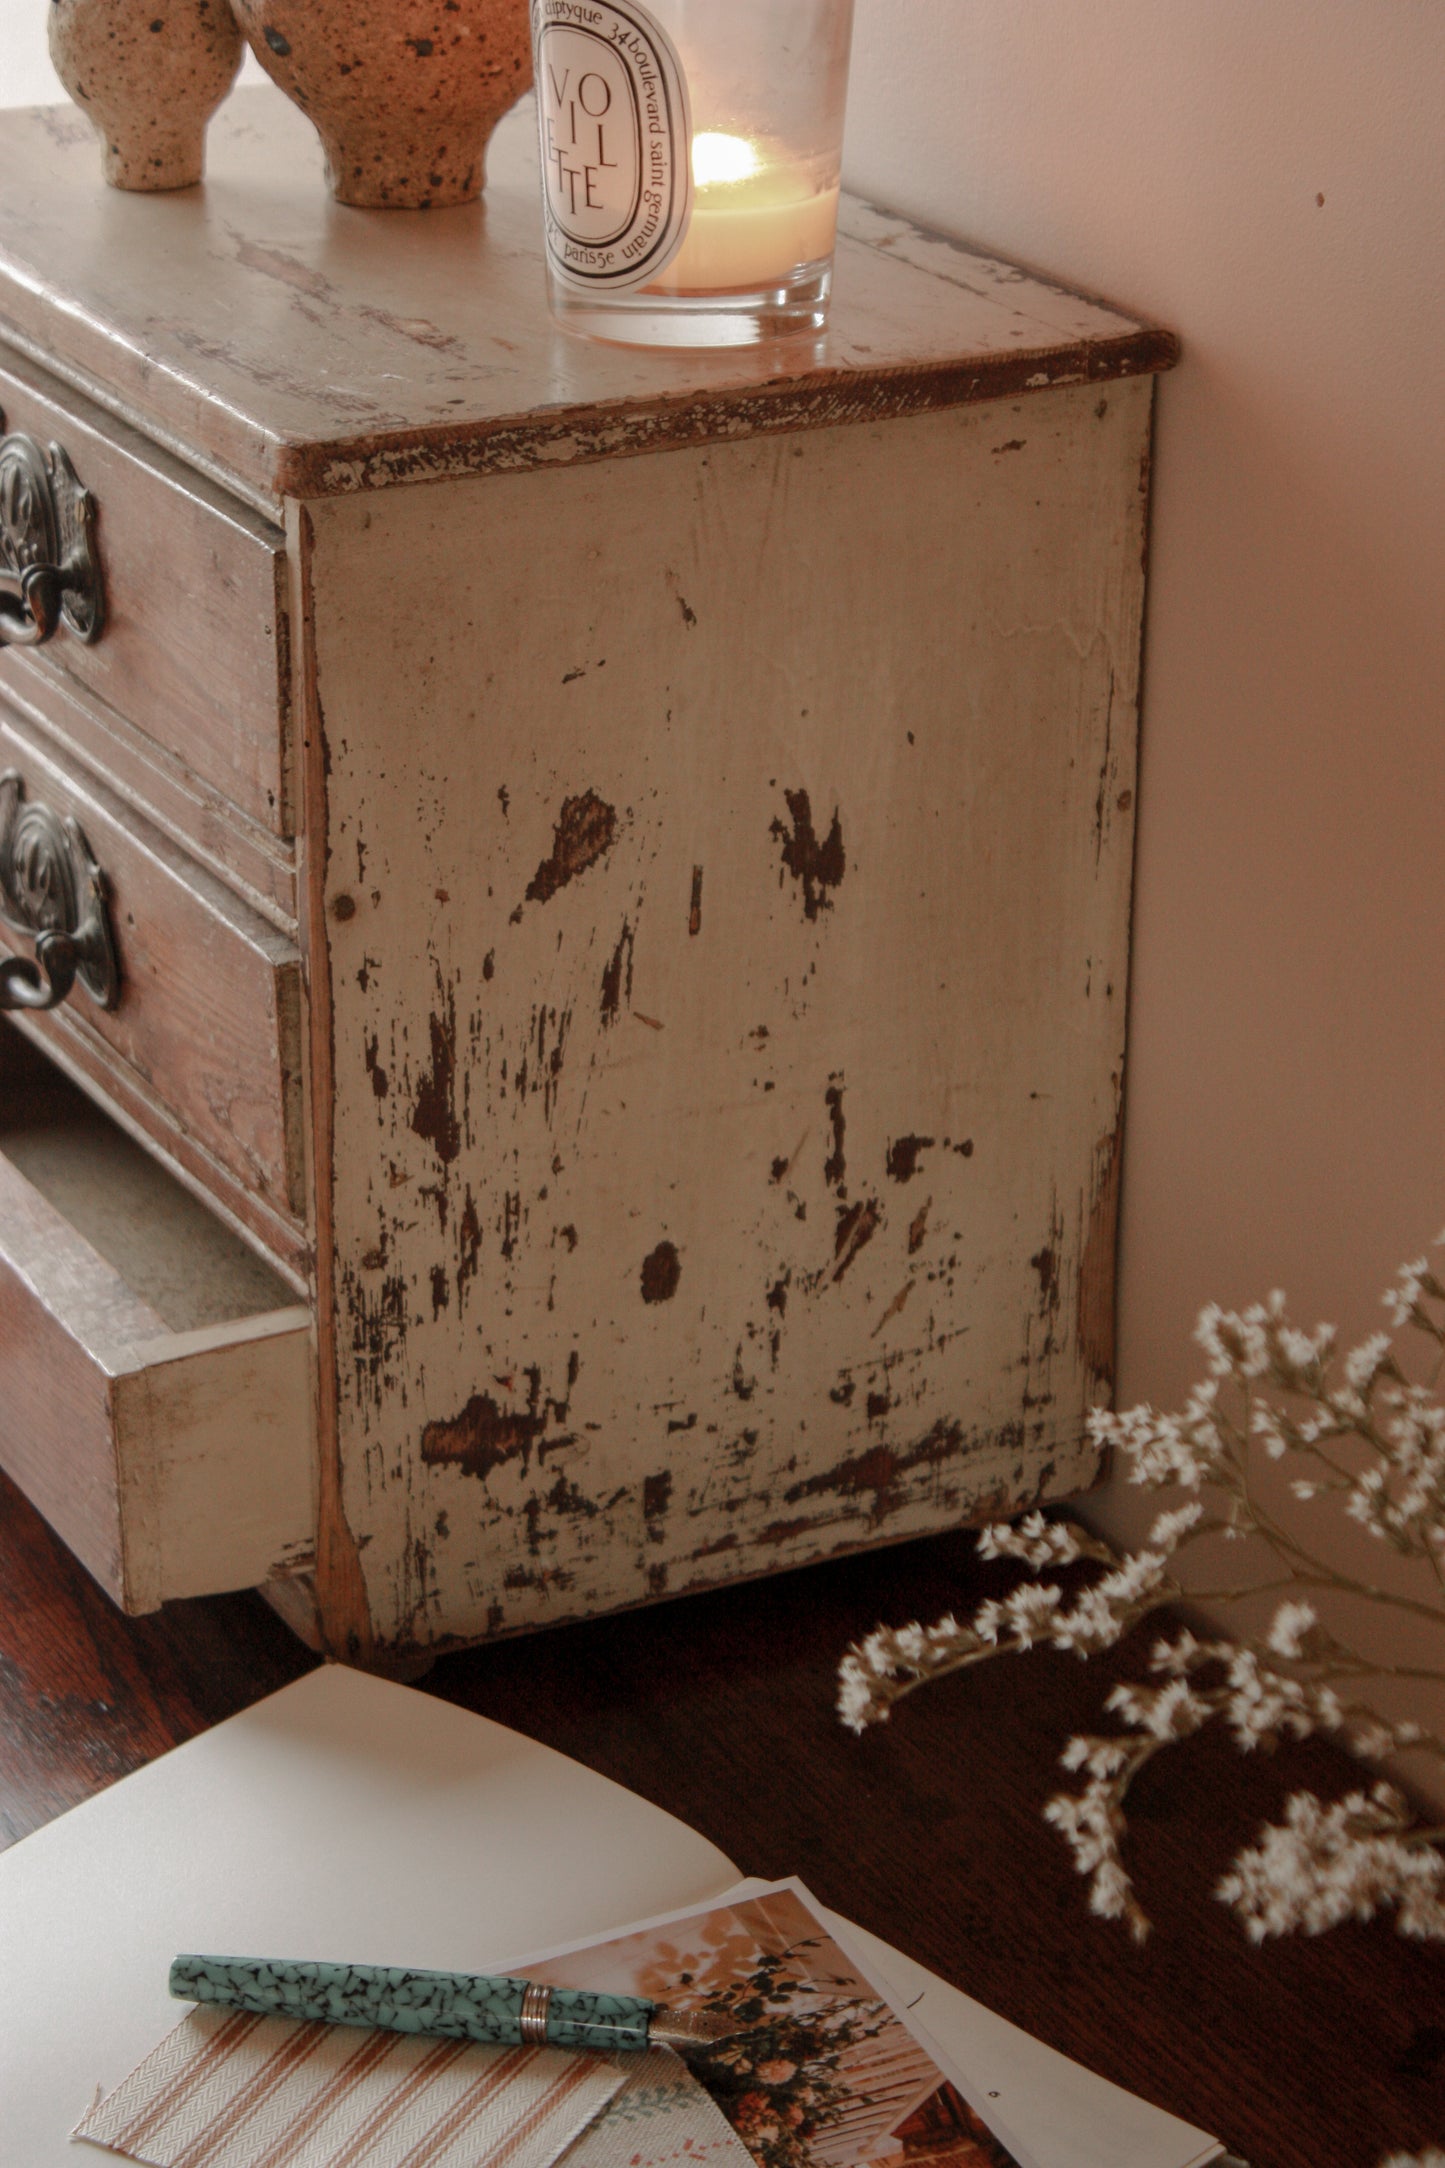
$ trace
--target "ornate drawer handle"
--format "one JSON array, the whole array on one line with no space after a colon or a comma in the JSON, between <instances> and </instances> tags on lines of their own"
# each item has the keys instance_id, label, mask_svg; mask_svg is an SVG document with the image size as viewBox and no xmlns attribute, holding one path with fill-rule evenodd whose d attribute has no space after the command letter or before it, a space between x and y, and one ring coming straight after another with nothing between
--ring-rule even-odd
<instances>
[{"instance_id":1,"label":"ornate drawer handle","mask_svg":"<svg viewBox=\"0 0 1445 2168\"><path fill-rule=\"evenodd\" d=\"M64 449L55 442L45 449L27 433L16 431L0 439L0 644L37 645L50 638L62 622L87 645L99 638L104 622L103 588L94 539L95 506L91 494L80 483Z\"/></svg>"},{"instance_id":2,"label":"ornate drawer handle","mask_svg":"<svg viewBox=\"0 0 1445 2168\"><path fill-rule=\"evenodd\" d=\"M46 1010L61 1005L77 980L101 1009L114 1009L120 997L120 972L106 904L106 877L93 857L78 823L39 802L26 802L23 778L13 769L0 774L0 915L9 926L35 936L36 961L18 957L0 960L0 1009Z\"/></svg>"}]
</instances>

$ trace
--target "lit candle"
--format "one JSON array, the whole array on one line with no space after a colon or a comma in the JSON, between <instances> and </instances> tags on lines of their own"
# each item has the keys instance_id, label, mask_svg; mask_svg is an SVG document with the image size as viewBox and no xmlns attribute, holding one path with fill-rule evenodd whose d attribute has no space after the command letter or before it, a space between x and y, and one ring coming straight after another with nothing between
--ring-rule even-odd
<instances>
[{"instance_id":1,"label":"lit candle","mask_svg":"<svg viewBox=\"0 0 1445 2168\"><path fill-rule=\"evenodd\" d=\"M648 290L668 294L744 290L776 285L799 266L828 258L833 248L839 193L837 185L818 187L804 167L766 160L758 145L742 137L706 130L692 138L694 197L689 225L680 250Z\"/></svg>"}]
</instances>

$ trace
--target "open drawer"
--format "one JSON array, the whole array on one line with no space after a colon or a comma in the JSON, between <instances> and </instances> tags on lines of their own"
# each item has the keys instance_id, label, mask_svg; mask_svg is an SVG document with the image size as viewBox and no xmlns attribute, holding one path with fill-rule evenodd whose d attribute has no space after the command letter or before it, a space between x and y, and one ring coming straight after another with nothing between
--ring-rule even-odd
<instances>
[{"instance_id":1,"label":"open drawer","mask_svg":"<svg viewBox=\"0 0 1445 2168\"><path fill-rule=\"evenodd\" d=\"M0 1026L0 1461L111 1596L128 1612L150 1611L169 1598L252 1586L309 1564L314 1537L311 1315L266 1265L8 1026Z\"/></svg>"}]
</instances>

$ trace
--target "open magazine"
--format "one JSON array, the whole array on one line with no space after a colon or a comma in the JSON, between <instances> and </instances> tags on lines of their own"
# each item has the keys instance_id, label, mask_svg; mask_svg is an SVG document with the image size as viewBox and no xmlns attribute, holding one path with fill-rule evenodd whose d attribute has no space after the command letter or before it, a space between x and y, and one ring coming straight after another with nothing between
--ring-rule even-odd
<instances>
[{"instance_id":1,"label":"open magazine","mask_svg":"<svg viewBox=\"0 0 1445 2168\"><path fill-rule=\"evenodd\" d=\"M818 1907L796 1883L739 1882L737 1867L704 1838L638 1797L517 1733L415 1690L328 1665L219 1725L0 1853L0 1932L27 1961L0 1974L0 2159L30 2168L83 2168L88 2157L68 2136L89 2102L118 2088L177 2022L166 1979L176 1951L207 1948L535 1974L565 1984L668 1977L670 1999L727 1995L759 2006L756 2045L709 2075L711 2132L667 2154L678 2168L844 2168L852 2161L930 2168L1018 2162L1022 2168L1220 2168L1230 2157L1207 2132L1106 2081L1022 2031L894 1948ZM634 2101L620 2099L592 2143L644 2134ZM610 2148L604 2168L640 2168L637 2142Z\"/></svg>"}]
</instances>

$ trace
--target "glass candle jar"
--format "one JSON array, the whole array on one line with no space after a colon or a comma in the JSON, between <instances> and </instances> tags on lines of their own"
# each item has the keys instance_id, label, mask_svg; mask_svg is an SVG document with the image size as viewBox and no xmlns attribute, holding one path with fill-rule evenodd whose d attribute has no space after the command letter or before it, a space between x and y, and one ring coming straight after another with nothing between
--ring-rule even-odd
<instances>
[{"instance_id":1,"label":"glass candle jar","mask_svg":"<svg viewBox=\"0 0 1445 2168\"><path fill-rule=\"evenodd\" d=\"M531 0L548 276L552 310L566 328L613 340L660 346L738 346L823 327L831 281L853 0L609 0Z\"/></svg>"}]
</instances>

